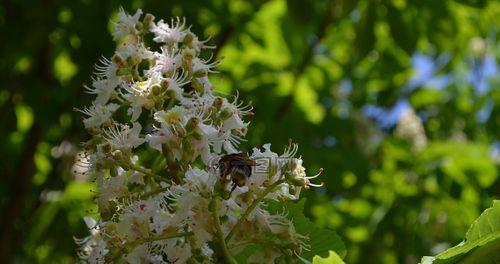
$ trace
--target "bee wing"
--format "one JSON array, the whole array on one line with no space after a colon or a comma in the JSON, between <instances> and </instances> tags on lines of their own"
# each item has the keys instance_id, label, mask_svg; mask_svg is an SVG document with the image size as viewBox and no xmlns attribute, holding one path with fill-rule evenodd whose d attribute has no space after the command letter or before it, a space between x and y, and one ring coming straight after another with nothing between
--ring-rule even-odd
<instances>
[{"instance_id":1,"label":"bee wing","mask_svg":"<svg viewBox=\"0 0 500 264\"><path fill-rule=\"evenodd\" d=\"M231 165L235 166L242 165L248 166L252 166L256 165L255 161L249 158L249 156L245 153L239 153L235 154L230 154L232 155L231 160Z\"/></svg>"}]
</instances>

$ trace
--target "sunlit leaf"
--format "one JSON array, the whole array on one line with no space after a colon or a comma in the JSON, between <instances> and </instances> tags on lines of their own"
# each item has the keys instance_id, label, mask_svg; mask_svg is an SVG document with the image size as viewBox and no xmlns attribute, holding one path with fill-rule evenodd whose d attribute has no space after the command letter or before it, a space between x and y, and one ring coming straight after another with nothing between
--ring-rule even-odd
<instances>
[{"instance_id":1,"label":"sunlit leaf","mask_svg":"<svg viewBox=\"0 0 500 264\"><path fill-rule=\"evenodd\" d=\"M465 239L462 243L439 254L435 257L425 257L421 263L426 264L434 263L432 264L465 263L498 263L500 260L500 200L494 201L493 206L485 210L470 227L465 236Z\"/></svg>"},{"instance_id":2,"label":"sunlit leaf","mask_svg":"<svg viewBox=\"0 0 500 264\"><path fill-rule=\"evenodd\" d=\"M314 257L312 263L315 264L343 264L345 263L342 259L337 253L333 251L329 251L329 253L328 257L324 258L317 256Z\"/></svg>"},{"instance_id":3,"label":"sunlit leaf","mask_svg":"<svg viewBox=\"0 0 500 264\"><path fill-rule=\"evenodd\" d=\"M16 115L17 119L17 127L20 132L25 132L30 129L32 125L34 120L33 111L30 107L24 104L17 104L15 108Z\"/></svg>"},{"instance_id":4,"label":"sunlit leaf","mask_svg":"<svg viewBox=\"0 0 500 264\"><path fill-rule=\"evenodd\" d=\"M54 73L57 78L61 83L65 83L72 79L74 75L78 72L78 65L74 64L70 57L68 53L64 52L61 52L56 58L54 62Z\"/></svg>"}]
</instances>

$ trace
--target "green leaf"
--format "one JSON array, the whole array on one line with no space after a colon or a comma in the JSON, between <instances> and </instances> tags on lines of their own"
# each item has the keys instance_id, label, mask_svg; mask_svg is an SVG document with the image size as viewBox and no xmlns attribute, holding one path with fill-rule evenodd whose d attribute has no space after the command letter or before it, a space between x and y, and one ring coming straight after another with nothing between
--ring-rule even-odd
<instances>
[{"instance_id":1,"label":"green leaf","mask_svg":"<svg viewBox=\"0 0 500 264\"><path fill-rule=\"evenodd\" d=\"M285 202L284 207L289 216L293 221L296 231L301 234L309 237L311 249L310 251L303 252L302 257L308 260L312 260L316 256L329 257L329 252L333 251L343 258L346 254L346 249L344 244L340 237L332 230L321 228L309 220L303 213L306 199L295 202L289 201ZM273 213L283 211L279 210L280 204L270 202L269 211Z\"/></svg>"},{"instance_id":2,"label":"green leaf","mask_svg":"<svg viewBox=\"0 0 500 264\"><path fill-rule=\"evenodd\" d=\"M313 259L312 263L315 264L343 264L345 263L342 259L337 253L333 251L329 251L329 256L326 258L322 258L319 256L315 256Z\"/></svg>"},{"instance_id":3,"label":"green leaf","mask_svg":"<svg viewBox=\"0 0 500 264\"><path fill-rule=\"evenodd\" d=\"M431 105L436 105L442 102L444 98L444 94L442 91L435 89L429 89L421 88L423 89L419 89L413 93L410 97L410 99L411 105L417 109Z\"/></svg>"},{"instance_id":4,"label":"green leaf","mask_svg":"<svg viewBox=\"0 0 500 264\"><path fill-rule=\"evenodd\" d=\"M243 264L248 263L248 261L249 257L258 252L263 250L263 246L261 245L252 244L247 246L244 249L234 256L238 263L242 263Z\"/></svg>"},{"instance_id":5,"label":"green leaf","mask_svg":"<svg viewBox=\"0 0 500 264\"><path fill-rule=\"evenodd\" d=\"M461 263L496 263L500 262L500 200L494 201L493 206L485 210L476 220L467 231L465 239L462 243L439 254L434 259L427 257L423 257L421 264L443 264L460 262Z\"/></svg>"},{"instance_id":6,"label":"green leaf","mask_svg":"<svg viewBox=\"0 0 500 264\"><path fill-rule=\"evenodd\" d=\"M19 131L24 133L30 129L32 125L34 120L34 116L32 108L27 105L23 104L20 103L15 106L15 111L17 119L17 126Z\"/></svg>"},{"instance_id":7,"label":"green leaf","mask_svg":"<svg viewBox=\"0 0 500 264\"><path fill-rule=\"evenodd\" d=\"M65 83L71 80L75 75L78 71L78 67L71 59L71 58L68 53L64 52L62 52L55 58L54 63L54 74L58 80L62 83Z\"/></svg>"},{"instance_id":8,"label":"green leaf","mask_svg":"<svg viewBox=\"0 0 500 264\"><path fill-rule=\"evenodd\" d=\"M455 0L455 1L465 5L467 5L478 8L484 8L485 4L486 6L487 1L483 0Z\"/></svg>"},{"instance_id":9,"label":"green leaf","mask_svg":"<svg viewBox=\"0 0 500 264\"><path fill-rule=\"evenodd\" d=\"M471 142L458 144L450 141L446 142L431 142L426 150L423 151L420 156L422 160L427 162L431 160L441 160L440 165L444 173L462 186L466 186L475 181L481 188L487 188L493 184L498 179L498 174L495 163L489 158L489 146L478 142Z\"/></svg>"}]
</instances>

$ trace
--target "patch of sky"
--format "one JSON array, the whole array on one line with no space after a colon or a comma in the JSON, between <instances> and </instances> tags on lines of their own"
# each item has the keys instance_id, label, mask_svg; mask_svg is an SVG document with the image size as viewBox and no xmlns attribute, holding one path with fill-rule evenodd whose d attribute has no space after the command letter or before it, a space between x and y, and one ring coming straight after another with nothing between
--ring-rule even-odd
<instances>
[{"instance_id":1,"label":"patch of sky","mask_svg":"<svg viewBox=\"0 0 500 264\"><path fill-rule=\"evenodd\" d=\"M481 123L486 123L489 119L491 115L492 111L494 107L494 102L491 98L487 100L485 104L476 114L476 120Z\"/></svg>"},{"instance_id":2,"label":"patch of sky","mask_svg":"<svg viewBox=\"0 0 500 264\"><path fill-rule=\"evenodd\" d=\"M403 93L409 93L417 88L422 87L426 87L438 89L442 89L448 86L452 82L453 78L453 74L448 74L436 75L436 73L444 67L450 61L451 57L449 54L445 53L442 54L435 59L427 55L417 52L412 56L411 63L414 70L414 74L404 87L403 89Z\"/></svg>"},{"instance_id":3,"label":"patch of sky","mask_svg":"<svg viewBox=\"0 0 500 264\"><path fill-rule=\"evenodd\" d=\"M411 107L407 99L403 98L396 102L393 107L387 108L381 107L376 105L370 104L363 106L362 111L364 115L373 119L378 123L381 128L385 129L389 129L397 123L404 112Z\"/></svg>"},{"instance_id":4,"label":"patch of sky","mask_svg":"<svg viewBox=\"0 0 500 264\"><path fill-rule=\"evenodd\" d=\"M474 90L478 95L482 95L486 93L491 89L490 79L500 74L498 65L494 56L490 55L486 55L483 59L472 59L471 65L472 67L471 71L467 75L467 80L472 86Z\"/></svg>"},{"instance_id":5,"label":"patch of sky","mask_svg":"<svg viewBox=\"0 0 500 264\"><path fill-rule=\"evenodd\" d=\"M383 107L373 104L367 104L361 109L364 115L373 119L384 129L389 129L397 123L402 114L411 106L406 98L413 90L423 87L427 89L437 89L441 90L449 86L454 83L471 85L477 96L481 96L489 92L492 86L491 80L500 75L500 70L495 57L493 54L488 54L480 59L476 58L469 61L465 75L454 71L444 74L437 73L447 65L452 57L447 53L443 53L434 59L430 56L417 52L412 57L411 62L414 73L407 83L403 87L400 99L391 107ZM476 114L476 118L480 123L484 123L488 121L494 106L494 101L490 99L483 106ZM348 90L352 90L352 83L351 86ZM343 87L349 87L348 84Z\"/></svg>"}]
</instances>

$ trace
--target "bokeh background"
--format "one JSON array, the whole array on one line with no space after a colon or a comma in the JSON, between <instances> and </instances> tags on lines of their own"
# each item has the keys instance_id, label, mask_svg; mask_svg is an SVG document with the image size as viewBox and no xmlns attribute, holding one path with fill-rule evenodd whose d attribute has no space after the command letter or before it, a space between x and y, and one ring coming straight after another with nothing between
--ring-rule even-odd
<instances>
[{"instance_id":1,"label":"bokeh background","mask_svg":"<svg viewBox=\"0 0 500 264\"><path fill-rule=\"evenodd\" d=\"M247 150L270 141L279 150L291 138L300 144L300 152L311 175L321 167L326 170L320 178L326 186L305 193L308 216L319 224L336 230L347 245L347 263L417 263L422 255L433 255L461 241L469 225L500 193L500 81L498 60L500 55L500 2L484 0L330 0L305 1L295 0L247 1L243 0L167 1L114 1L2 0L0 7L0 263L74 263L76 254L72 236L84 237L87 233L82 217L96 209L92 201L95 191L92 183L78 172L79 143L88 137L83 129L80 115L71 109L90 104L91 98L81 87L90 83L94 64L101 55L110 57L114 49L109 20L115 18L120 5L132 13L139 7L161 19L184 15L195 33L205 37L212 36L210 43L216 45L213 56L223 58L218 74L212 76L216 89L229 95L239 91L241 100L253 102L255 114L244 146Z\"/></svg>"}]
</instances>

